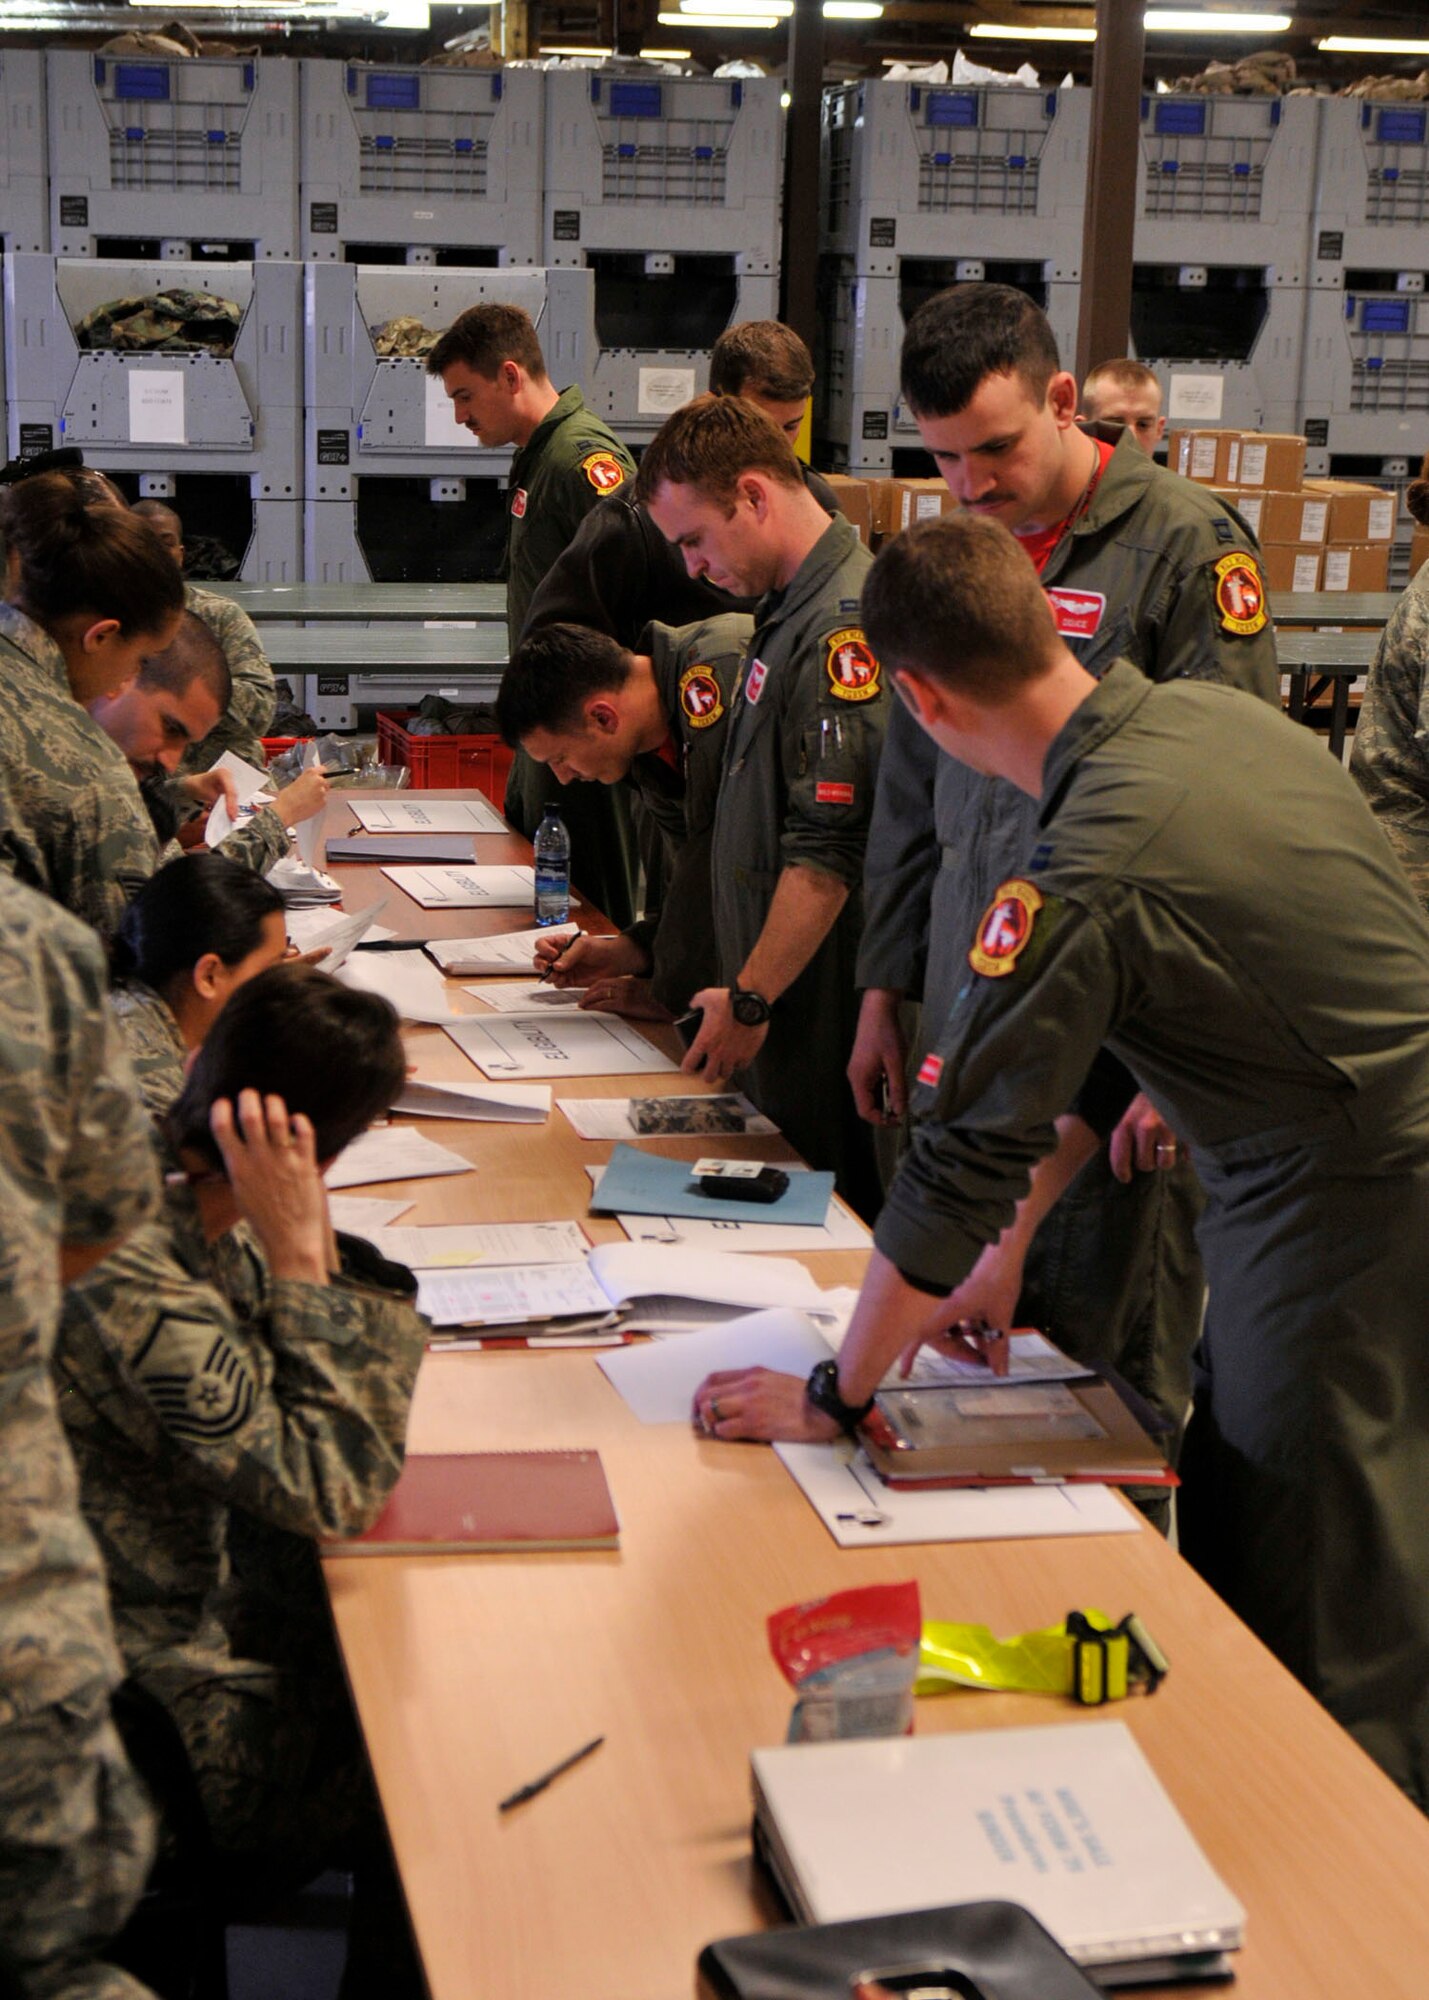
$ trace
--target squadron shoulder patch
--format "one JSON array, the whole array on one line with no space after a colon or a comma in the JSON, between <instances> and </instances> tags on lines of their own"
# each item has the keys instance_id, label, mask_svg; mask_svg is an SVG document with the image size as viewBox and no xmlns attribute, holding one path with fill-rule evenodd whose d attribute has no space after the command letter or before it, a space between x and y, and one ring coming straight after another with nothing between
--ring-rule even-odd
<instances>
[{"instance_id":1,"label":"squadron shoulder patch","mask_svg":"<svg viewBox=\"0 0 1429 2000\"><path fill-rule=\"evenodd\" d=\"M607 494L613 492L625 482L626 472L611 452L602 450L587 455L580 462L580 468L591 485L600 493Z\"/></svg>"},{"instance_id":2,"label":"squadron shoulder patch","mask_svg":"<svg viewBox=\"0 0 1429 2000\"><path fill-rule=\"evenodd\" d=\"M990 978L1003 977L1012 972L1021 953L1031 937L1036 914L1043 906L1043 896L1032 884L1020 878L1012 878L1001 885L980 922L968 958L973 971Z\"/></svg>"},{"instance_id":3,"label":"squadron shoulder patch","mask_svg":"<svg viewBox=\"0 0 1429 2000\"><path fill-rule=\"evenodd\" d=\"M682 673L679 683L679 698L682 711L691 728L701 730L719 721L726 711L717 678L708 665L694 664Z\"/></svg>"},{"instance_id":4,"label":"squadron shoulder patch","mask_svg":"<svg viewBox=\"0 0 1429 2000\"><path fill-rule=\"evenodd\" d=\"M1218 559L1213 569L1215 602L1222 629L1238 636L1253 636L1263 630L1269 621L1264 586L1256 560L1247 551L1236 551Z\"/></svg>"},{"instance_id":5,"label":"squadron shoulder patch","mask_svg":"<svg viewBox=\"0 0 1429 2000\"><path fill-rule=\"evenodd\" d=\"M832 633L826 641L826 670L832 694L842 700L861 702L875 698L880 693L880 666L860 627L850 626Z\"/></svg>"},{"instance_id":6,"label":"squadron shoulder patch","mask_svg":"<svg viewBox=\"0 0 1429 2000\"><path fill-rule=\"evenodd\" d=\"M174 1437L200 1443L224 1439L241 1429L252 1413L256 1396L255 1382L246 1360L222 1332L215 1333L208 1322L161 1310L133 1364L135 1374L166 1430Z\"/></svg>"}]
</instances>

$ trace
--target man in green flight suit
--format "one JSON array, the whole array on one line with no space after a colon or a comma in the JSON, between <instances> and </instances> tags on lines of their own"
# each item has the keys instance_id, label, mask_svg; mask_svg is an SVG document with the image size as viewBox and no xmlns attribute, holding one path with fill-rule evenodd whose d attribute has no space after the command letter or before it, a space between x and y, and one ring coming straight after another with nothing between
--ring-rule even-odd
<instances>
[{"instance_id":1,"label":"man in green flight suit","mask_svg":"<svg viewBox=\"0 0 1429 2000\"><path fill-rule=\"evenodd\" d=\"M1429 1196L1429 924L1351 779L1309 734L1246 693L1186 677L1158 686L1121 660L1095 680L1060 638L1036 577L1001 524L950 516L914 527L882 552L863 596L869 635L919 724L950 757L1016 788L1036 804L1033 840L961 940L960 988L915 1090L916 1133L877 1223L874 1253L840 1357L807 1382L762 1370L713 1375L697 1391L696 1414L722 1437L827 1438L856 1426L899 1351L964 1320L949 1296L1004 1226L1104 1046L1187 1142L1207 1201L1199 1232L1210 1297L1181 1497L1183 1549L1231 1605L1421 1807L1429 1803L1429 1554L1422 1500L1429 1449L1429 1375L1423 1366ZM1286 892L1301 871L1306 826L1315 828L1314 906Z\"/></svg>"},{"instance_id":2,"label":"man in green flight suit","mask_svg":"<svg viewBox=\"0 0 1429 2000\"><path fill-rule=\"evenodd\" d=\"M858 1119L843 1076L856 1022L854 966L862 924L863 857L886 718L886 690L859 621L859 595L871 558L844 516L832 520L809 491L788 440L765 413L742 398L705 396L668 418L643 457L635 492L664 536L680 549L689 572L759 602L730 719L711 853L711 874L721 982L694 996L704 1018L685 1064L713 1078L744 1071L749 1094L813 1166L835 1171L840 1193L868 1215L878 1201L871 1136Z\"/></svg>"},{"instance_id":3,"label":"man in green flight suit","mask_svg":"<svg viewBox=\"0 0 1429 2000\"><path fill-rule=\"evenodd\" d=\"M510 471L506 560L509 646L515 652L536 587L566 547L586 514L599 500L619 490L635 470L626 448L585 404L577 385L558 392L548 375L540 344L529 316L518 307L489 303L468 308L437 340L426 361L427 374L440 378L453 403L455 418L489 448L516 447ZM570 832L573 876L585 894L617 924L626 925L635 917L636 854L628 798L620 789L572 791L518 752L505 795L506 816L522 835L533 837L547 803L558 802Z\"/></svg>"},{"instance_id":4,"label":"man in green flight suit","mask_svg":"<svg viewBox=\"0 0 1429 2000\"><path fill-rule=\"evenodd\" d=\"M658 905L618 936L541 939L535 960L556 986L587 986L582 1006L658 1019L685 1012L694 993L720 979L710 881L710 852L729 712L753 622L746 614L727 613L678 628L653 623L630 653L605 633L566 623L544 627L522 642L502 683L496 711L504 736L564 782L581 779L612 785L628 777L663 840L666 866Z\"/></svg>"}]
</instances>

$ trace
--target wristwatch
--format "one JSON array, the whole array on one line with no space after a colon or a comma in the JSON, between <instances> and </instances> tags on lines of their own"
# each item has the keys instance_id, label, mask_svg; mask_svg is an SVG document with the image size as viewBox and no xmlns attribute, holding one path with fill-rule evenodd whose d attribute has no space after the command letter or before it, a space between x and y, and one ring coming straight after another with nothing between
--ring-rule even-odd
<instances>
[{"instance_id":1,"label":"wristwatch","mask_svg":"<svg viewBox=\"0 0 1429 2000\"><path fill-rule=\"evenodd\" d=\"M739 1025L751 1028L765 1025L771 1017L771 1005L763 996L751 990L741 989L737 982L732 982L730 988L731 1008L734 1018Z\"/></svg>"},{"instance_id":2,"label":"wristwatch","mask_svg":"<svg viewBox=\"0 0 1429 2000\"><path fill-rule=\"evenodd\" d=\"M837 1360L830 1358L815 1365L806 1382L805 1397L812 1407L835 1420L848 1436L854 1436L859 1426L873 1408L874 1398L870 1396L862 1405L851 1405L844 1401L839 1390Z\"/></svg>"}]
</instances>

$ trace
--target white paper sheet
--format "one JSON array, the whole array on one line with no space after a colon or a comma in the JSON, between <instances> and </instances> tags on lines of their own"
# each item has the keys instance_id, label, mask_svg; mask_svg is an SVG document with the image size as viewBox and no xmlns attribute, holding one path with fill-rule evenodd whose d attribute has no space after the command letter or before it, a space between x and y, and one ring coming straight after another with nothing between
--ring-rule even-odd
<instances>
[{"instance_id":1,"label":"white paper sheet","mask_svg":"<svg viewBox=\"0 0 1429 2000\"><path fill-rule=\"evenodd\" d=\"M132 368L127 370L128 394L129 442L135 444L159 444L182 445L187 444L185 410L185 375L183 370Z\"/></svg>"},{"instance_id":2,"label":"white paper sheet","mask_svg":"<svg viewBox=\"0 0 1429 2000\"><path fill-rule=\"evenodd\" d=\"M626 1022L603 1014L552 1014L548 1017L490 1015L466 1017L444 1024L446 1031L479 1069L499 1080L547 1079L565 1076L673 1073L678 1067Z\"/></svg>"},{"instance_id":3,"label":"white paper sheet","mask_svg":"<svg viewBox=\"0 0 1429 2000\"><path fill-rule=\"evenodd\" d=\"M529 866L461 866L436 864L424 866L384 865L383 873L423 908L437 909L530 908L534 901L534 870Z\"/></svg>"},{"instance_id":4,"label":"white paper sheet","mask_svg":"<svg viewBox=\"0 0 1429 2000\"><path fill-rule=\"evenodd\" d=\"M849 1548L925 1543L1137 1533L1141 1519L1103 1485L1010 1487L898 1493L884 1486L864 1454L842 1443L826 1444L776 1444L775 1451L839 1546Z\"/></svg>"},{"instance_id":5,"label":"white paper sheet","mask_svg":"<svg viewBox=\"0 0 1429 2000\"><path fill-rule=\"evenodd\" d=\"M333 975L341 969L358 940L371 935L374 940L395 935L375 921L387 902L383 897L375 904L353 915L327 908L285 911L285 920L288 938L301 953L325 947L328 955L322 962L322 970Z\"/></svg>"},{"instance_id":6,"label":"white paper sheet","mask_svg":"<svg viewBox=\"0 0 1429 2000\"><path fill-rule=\"evenodd\" d=\"M396 1180L446 1175L474 1171L471 1161L408 1127L379 1127L362 1134L331 1163L324 1178L329 1190Z\"/></svg>"},{"instance_id":7,"label":"white paper sheet","mask_svg":"<svg viewBox=\"0 0 1429 2000\"><path fill-rule=\"evenodd\" d=\"M540 1123L550 1116L552 1089L547 1085L472 1083L429 1083L412 1078L392 1110L410 1116L454 1118L494 1122Z\"/></svg>"},{"instance_id":8,"label":"white paper sheet","mask_svg":"<svg viewBox=\"0 0 1429 2000\"><path fill-rule=\"evenodd\" d=\"M508 982L467 985L464 990L488 1008L501 1013L541 1013L550 1010L558 1012L578 1010L587 989L578 987L558 988L547 982Z\"/></svg>"},{"instance_id":9,"label":"white paper sheet","mask_svg":"<svg viewBox=\"0 0 1429 2000\"><path fill-rule=\"evenodd\" d=\"M293 831L293 840L300 860L309 868L318 868L323 815L315 813L298 822ZM304 773L322 768L316 741L310 739L303 748L302 769Z\"/></svg>"},{"instance_id":10,"label":"white paper sheet","mask_svg":"<svg viewBox=\"0 0 1429 2000\"><path fill-rule=\"evenodd\" d=\"M664 417L692 400L695 394L695 370L691 368L642 367L638 369L637 400L637 414Z\"/></svg>"},{"instance_id":11,"label":"white paper sheet","mask_svg":"<svg viewBox=\"0 0 1429 2000\"><path fill-rule=\"evenodd\" d=\"M501 1265L524 1266L584 1259L590 1243L580 1225L572 1220L540 1223L491 1223L384 1228L371 1238L382 1255L415 1269L427 1269Z\"/></svg>"},{"instance_id":12,"label":"white paper sheet","mask_svg":"<svg viewBox=\"0 0 1429 2000\"><path fill-rule=\"evenodd\" d=\"M254 811L273 801L274 794L267 774L231 751L225 751L211 768L228 773L233 780L240 810L237 822L229 813L222 796L211 807L204 831L205 844L212 850Z\"/></svg>"},{"instance_id":13,"label":"white paper sheet","mask_svg":"<svg viewBox=\"0 0 1429 2000\"><path fill-rule=\"evenodd\" d=\"M656 1340L643 1347L630 1347L600 1358L599 1366L642 1423L689 1423L694 1391L712 1370L761 1366L806 1377L817 1362L828 1358L831 1351L812 1320L800 1312L776 1308L667 1340Z\"/></svg>"},{"instance_id":14,"label":"white paper sheet","mask_svg":"<svg viewBox=\"0 0 1429 2000\"><path fill-rule=\"evenodd\" d=\"M696 1301L756 1310L780 1306L820 1315L830 1298L797 1260L778 1258L755 1259L719 1252L691 1252L686 1249L624 1242L598 1243L590 1252L588 1263L612 1306L648 1298Z\"/></svg>"},{"instance_id":15,"label":"white paper sheet","mask_svg":"<svg viewBox=\"0 0 1429 2000\"><path fill-rule=\"evenodd\" d=\"M445 981L417 944L409 951L355 954L342 963L335 975L347 986L386 998L404 1021L445 1025L455 1018Z\"/></svg>"},{"instance_id":16,"label":"white paper sheet","mask_svg":"<svg viewBox=\"0 0 1429 2000\"><path fill-rule=\"evenodd\" d=\"M414 1205L410 1200L352 1196L329 1193L328 1208L334 1228L371 1240L374 1231L389 1225Z\"/></svg>"},{"instance_id":17,"label":"white paper sheet","mask_svg":"<svg viewBox=\"0 0 1429 2000\"><path fill-rule=\"evenodd\" d=\"M631 1118L632 1098L609 1098L595 1099L561 1098L556 1102L580 1138L594 1140L615 1139L629 1142L678 1135L637 1132ZM759 1114L747 1098L739 1097L739 1104L746 1118L745 1133L768 1136L778 1134L773 1122ZM712 1139L738 1135L704 1134Z\"/></svg>"},{"instance_id":18,"label":"white paper sheet","mask_svg":"<svg viewBox=\"0 0 1429 2000\"><path fill-rule=\"evenodd\" d=\"M577 925L564 925L470 938L426 940L426 948L449 976L461 976L501 974L532 975L535 942L548 938L569 941L579 934Z\"/></svg>"},{"instance_id":19,"label":"white paper sheet","mask_svg":"<svg viewBox=\"0 0 1429 2000\"><path fill-rule=\"evenodd\" d=\"M824 1224L819 1227L761 1222L728 1221L621 1214L616 1218L630 1239L648 1243L681 1244L693 1249L758 1252L770 1251L807 1253L819 1250L869 1248L873 1235L857 1217L832 1198ZM586 1166L593 1187L598 1187L604 1166ZM785 1161L784 1168L790 1173L808 1170Z\"/></svg>"},{"instance_id":20,"label":"white paper sheet","mask_svg":"<svg viewBox=\"0 0 1429 2000\"><path fill-rule=\"evenodd\" d=\"M351 809L361 825L370 832L397 834L447 833L504 834L509 831L506 823L486 799L454 800L439 795L407 794L387 799L355 798L350 801Z\"/></svg>"},{"instance_id":21,"label":"white paper sheet","mask_svg":"<svg viewBox=\"0 0 1429 2000\"><path fill-rule=\"evenodd\" d=\"M437 1326L517 1325L579 1315L602 1320L611 1315L609 1302L585 1261L564 1263L452 1270L418 1269L418 1309Z\"/></svg>"}]
</instances>

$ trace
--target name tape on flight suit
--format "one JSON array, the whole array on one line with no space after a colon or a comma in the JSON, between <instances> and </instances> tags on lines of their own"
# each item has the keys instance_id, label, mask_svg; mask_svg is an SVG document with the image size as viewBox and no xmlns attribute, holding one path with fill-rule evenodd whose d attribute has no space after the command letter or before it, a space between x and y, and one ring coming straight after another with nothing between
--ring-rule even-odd
<instances>
[{"instance_id":1,"label":"name tape on flight suit","mask_svg":"<svg viewBox=\"0 0 1429 2000\"><path fill-rule=\"evenodd\" d=\"M1052 608L1056 629L1063 637L1092 637L1099 630L1106 608L1105 593L1052 586L1045 593Z\"/></svg>"},{"instance_id":2,"label":"name tape on flight suit","mask_svg":"<svg viewBox=\"0 0 1429 2000\"><path fill-rule=\"evenodd\" d=\"M973 971L990 978L1004 977L1014 969L1018 958L1031 938L1036 914L1043 906L1043 896L1032 884L1020 878L1011 878L1000 886L979 924L968 958Z\"/></svg>"},{"instance_id":3,"label":"name tape on flight suit","mask_svg":"<svg viewBox=\"0 0 1429 2000\"><path fill-rule=\"evenodd\" d=\"M679 696L682 710L691 727L697 731L715 723L726 713L717 678L708 666L697 664L686 669L679 679Z\"/></svg>"}]
</instances>

